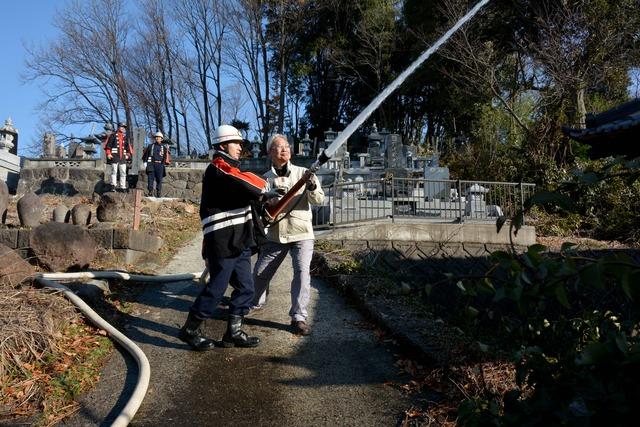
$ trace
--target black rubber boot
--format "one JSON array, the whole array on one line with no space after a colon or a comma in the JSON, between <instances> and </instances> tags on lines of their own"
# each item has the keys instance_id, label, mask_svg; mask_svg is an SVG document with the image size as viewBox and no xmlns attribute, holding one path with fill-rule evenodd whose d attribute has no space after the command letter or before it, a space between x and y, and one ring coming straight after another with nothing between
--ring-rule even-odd
<instances>
[{"instance_id":1,"label":"black rubber boot","mask_svg":"<svg viewBox=\"0 0 640 427\"><path fill-rule=\"evenodd\" d=\"M260 343L260 339L257 337L250 337L242 330L243 316L237 315L229 315L227 330L224 335L222 341L222 347L257 347Z\"/></svg>"},{"instance_id":2,"label":"black rubber boot","mask_svg":"<svg viewBox=\"0 0 640 427\"><path fill-rule=\"evenodd\" d=\"M156 190L156 197L159 198L161 197L161 192L160 190Z\"/></svg>"},{"instance_id":3,"label":"black rubber boot","mask_svg":"<svg viewBox=\"0 0 640 427\"><path fill-rule=\"evenodd\" d=\"M195 351L205 351L213 349L215 346L214 340L204 337L199 329L203 321L197 318L190 312L184 326L181 329L178 338L191 346Z\"/></svg>"}]
</instances>

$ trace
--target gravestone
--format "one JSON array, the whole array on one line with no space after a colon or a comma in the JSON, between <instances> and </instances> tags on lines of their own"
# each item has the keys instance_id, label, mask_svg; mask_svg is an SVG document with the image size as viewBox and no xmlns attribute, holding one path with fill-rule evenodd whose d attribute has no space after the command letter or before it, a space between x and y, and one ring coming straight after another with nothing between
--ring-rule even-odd
<instances>
[{"instance_id":1,"label":"gravestone","mask_svg":"<svg viewBox=\"0 0 640 427\"><path fill-rule=\"evenodd\" d=\"M403 148L401 136L398 134L390 134L386 137L387 143L387 164L388 168L406 168L406 160L403 152Z\"/></svg>"},{"instance_id":2,"label":"gravestone","mask_svg":"<svg viewBox=\"0 0 640 427\"><path fill-rule=\"evenodd\" d=\"M67 206L63 205L59 205L54 209L53 214L53 220L54 222L63 223L68 222L69 216L69 210Z\"/></svg>"},{"instance_id":3,"label":"gravestone","mask_svg":"<svg viewBox=\"0 0 640 427\"><path fill-rule=\"evenodd\" d=\"M96 211L96 216L99 222L117 222L119 213L123 213L130 208L131 203L126 194L122 194L114 192L106 192L100 197L100 201ZM130 193L132 197L134 193Z\"/></svg>"},{"instance_id":4,"label":"gravestone","mask_svg":"<svg viewBox=\"0 0 640 427\"><path fill-rule=\"evenodd\" d=\"M80 203L73 207L71 212L72 222L74 225L85 226L89 224L91 220L91 209L87 205Z\"/></svg>"},{"instance_id":5,"label":"gravestone","mask_svg":"<svg viewBox=\"0 0 640 427\"><path fill-rule=\"evenodd\" d=\"M43 137L42 153L42 157L47 158L52 158L56 156L56 138L54 133L46 132Z\"/></svg>"},{"instance_id":6,"label":"gravestone","mask_svg":"<svg viewBox=\"0 0 640 427\"><path fill-rule=\"evenodd\" d=\"M39 196L34 193L28 193L18 200L17 207L18 215L20 222L23 227L35 227L39 225L44 207Z\"/></svg>"}]
</instances>

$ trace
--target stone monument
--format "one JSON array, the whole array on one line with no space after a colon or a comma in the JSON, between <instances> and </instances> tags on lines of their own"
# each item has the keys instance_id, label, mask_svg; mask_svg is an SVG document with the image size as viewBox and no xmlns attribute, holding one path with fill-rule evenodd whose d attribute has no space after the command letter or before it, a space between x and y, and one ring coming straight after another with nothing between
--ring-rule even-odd
<instances>
[{"instance_id":1,"label":"stone monument","mask_svg":"<svg viewBox=\"0 0 640 427\"><path fill-rule=\"evenodd\" d=\"M131 165L128 171L128 175L138 176L139 171L142 160L142 154L145 148L146 134L144 128L135 128L130 136L133 149L133 153L131 161Z\"/></svg>"},{"instance_id":2,"label":"stone monument","mask_svg":"<svg viewBox=\"0 0 640 427\"><path fill-rule=\"evenodd\" d=\"M50 132L46 132L43 136L42 155L43 158L52 158L56 157L56 139L55 134Z\"/></svg>"},{"instance_id":3,"label":"stone monument","mask_svg":"<svg viewBox=\"0 0 640 427\"><path fill-rule=\"evenodd\" d=\"M302 148L301 152L302 156L307 157L311 155L312 148L311 147L311 140L308 133L305 133L305 135L301 142L302 144Z\"/></svg>"},{"instance_id":4,"label":"stone monument","mask_svg":"<svg viewBox=\"0 0 640 427\"><path fill-rule=\"evenodd\" d=\"M5 181L10 191L15 192L18 182L21 164L20 157L10 152L14 149L14 145L13 141L17 139L18 131L13 125L11 118L7 118L4 125L0 130L0 179Z\"/></svg>"}]
</instances>

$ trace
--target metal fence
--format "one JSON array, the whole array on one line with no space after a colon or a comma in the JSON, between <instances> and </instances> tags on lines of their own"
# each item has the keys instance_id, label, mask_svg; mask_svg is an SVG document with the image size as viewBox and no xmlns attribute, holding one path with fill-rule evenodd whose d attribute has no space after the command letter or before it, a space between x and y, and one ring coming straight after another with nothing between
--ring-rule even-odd
<instances>
[{"instance_id":1,"label":"metal fence","mask_svg":"<svg viewBox=\"0 0 640 427\"><path fill-rule=\"evenodd\" d=\"M513 217L522 207L525 200L534 194L535 184L479 181L445 180L428 180L417 178L391 178L386 179L366 180L336 183L323 187L325 194L325 206L314 207L314 226L321 227L382 219L411 218L418 218L430 221L453 222L476 221L494 221L500 216Z\"/></svg>"}]
</instances>

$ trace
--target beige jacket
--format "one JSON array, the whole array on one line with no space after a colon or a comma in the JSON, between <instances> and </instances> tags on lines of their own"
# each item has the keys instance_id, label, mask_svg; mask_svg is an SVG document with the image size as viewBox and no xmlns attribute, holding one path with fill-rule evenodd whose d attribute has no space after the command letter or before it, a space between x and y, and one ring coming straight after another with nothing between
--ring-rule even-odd
<instances>
[{"instance_id":1,"label":"beige jacket","mask_svg":"<svg viewBox=\"0 0 640 427\"><path fill-rule=\"evenodd\" d=\"M277 220L283 219L271 227L266 228L266 233L269 240L282 243L289 243L304 240L314 239L312 220L312 214L310 205L321 205L324 199L324 193L316 176L313 177L316 187L314 191L307 191L305 186L302 187L291 202L278 217ZM283 188L286 190L293 187L300 179L306 171L305 168L293 165L290 161L287 166L287 175L282 177L278 177L273 167L262 176L267 180L269 188ZM291 208L291 206L295 206L288 215L284 216Z\"/></svg>"}]
</instances>

